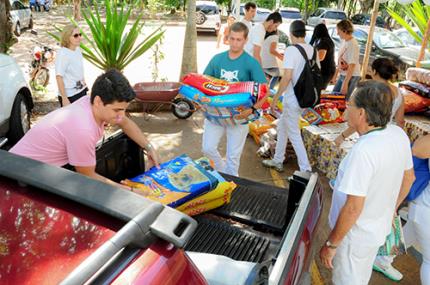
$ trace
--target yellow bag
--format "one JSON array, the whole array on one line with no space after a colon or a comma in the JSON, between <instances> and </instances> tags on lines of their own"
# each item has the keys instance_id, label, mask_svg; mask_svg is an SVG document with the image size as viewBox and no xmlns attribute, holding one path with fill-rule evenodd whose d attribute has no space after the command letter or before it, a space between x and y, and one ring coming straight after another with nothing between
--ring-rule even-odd
<instances>
[{"instance_id":1,"label":"yellow bag","mask_svg":"<svg viewBox=\"0 0 430 285\"><path fill-rule=\"evenodd\" d=\"M221 205L230 202L231 194L236 187L236 185L234 182L230 182L224 181L226 182L220 182L217 187L213 190L201 196L195 198L177 207L176 209L183 212L186 210L189 210L216 200L225 201Z\"/></svg>"},{"instance_id":2,"label":"yellow bag","mask_svg":"<svg viewBox=\"0 0 430 285\"><path fill-rule=\"evenodd\" d=\"M225 204L230 202L230 196L228 196L228 202L227 200L226 202L224 198L219 198L208 202L203 204L198 205L194 207L185 209L180 211L190 216L192 216L200 214L216 208L220 207Z\"/></svg>"}]
</instances>

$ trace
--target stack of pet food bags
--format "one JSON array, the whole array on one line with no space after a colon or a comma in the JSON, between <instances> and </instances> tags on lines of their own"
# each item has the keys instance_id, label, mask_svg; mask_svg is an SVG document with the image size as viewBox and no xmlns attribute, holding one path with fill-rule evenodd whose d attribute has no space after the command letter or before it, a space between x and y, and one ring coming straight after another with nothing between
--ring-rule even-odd
<instances>
[{"instance_id":1,"label":"stack of pet food bags","mask_svg":"<svg viewBox=\"0 0 430 285\"><path fill-rule=\"evenodd\" d=\"M406 75L406 81L399 82L400 91L404 98L405 108L405 113L425 115L426 116L430 116L430 70L419 68L408 68Z\"/></svg>"},{"instance_id":2,"label":"stack of pet food bags","mask_svg":"<svg viewBox=\"0 0 430 285\"><path fill-rule=\"evenodd\" d=\"M303 110L302 117L309 125L315 125L326 124L339 123L343 122L342 115L346 107L345 95L341 94L337 92L331 92L327 93L322 93L320 97L320 103L313 108L306 108Z\"/></svg>"},{"instance_id":3,"label":"stack of pet food bags","mask_svg":"<svg viewBox=\"0 0 430 285\"><path fill-rule=\"evenodd\" d=\"M195 161L184 154L160 165L160 170L154 167L141 175L125 181L126 185L133 187L133 191L150 199L177 209L191 216L199 214L221 206L230 202L232 192L236 187L235 183L226 181L219 173L214 170L209 159L203 157Z\"/></svg>"},{"instance_id":4,"label":"stack of pet food bags","mask_svg":"<svg viewBox=\"0 0 430 285\"><path fill-rule=\"evenodd\" d=\"M235 125L246 124L259 118L261 114L257 112L251 114L248 118L242 119L237 119L234 117L244 110L252 107L256 102L264 98L267 93L267 85L253 82L230 82L199 74L192 73L184 76L179 93L188 99L200 105L204 115L209 121L219 125ZM223 74L224 78L234 78L237 74Z\"/></svg>"}]
</instances>

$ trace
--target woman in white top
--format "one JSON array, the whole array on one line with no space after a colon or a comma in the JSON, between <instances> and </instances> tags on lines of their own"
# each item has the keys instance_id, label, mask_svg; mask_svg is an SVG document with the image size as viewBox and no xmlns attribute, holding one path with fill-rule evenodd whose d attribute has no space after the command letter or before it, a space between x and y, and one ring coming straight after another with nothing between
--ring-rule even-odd
<instances>
[{"instance_id":1,"label":"woman in white top","mask_svg":"<svg viewBox=\"0 0 430 285\"><path fill-rule=\"evenodd\" d=\"M80 45L82 36L79 28L73 25L68 25L63 30L61 37L61 45L62 47L57 53L55 65L56 77L59 93L58 98L61 106L65 106L70 104L87 94L88 89L84 79L83 57L79 47Z\"/></svg>"},{"instance_id":2,"label":"woman in white top","mask_svg":"<svg viewBox=\"0 0 430 285\"><path fill-rule=\"evenodd\" d=\"M229 15L227 19L227 23L224 25L223 26L221 30L223 31L218 34L216 49L220 48L220 44L221 42L226 46L230 45L229 44L228 40L228 36L230 32L230 28L233 23L235 22L235 18L233 15Z\"/></svg>"},{"instance_id":3,"label":"woman in white top","mask_svg":"<svg viewBox=\"0 0 430 285\"><path fill-rule=\"evenodd\" d=\"M419 245L423 258L423 262L420 269L421 285L430 285L430 182L423 192L414 200L410 202L409 206L408 221L407 226L410 222L412 224L413 236L416 242L408 241L412 244ZM415 141L412 150L413 155L422 159L430 158L430 135L422 137Z\"/></svg>"},{"instance_id":4,"label":"woman in white top","mask_svg":"<svg viewBox=\"0 0 430 285\"><path fill-rule=\"evenodd\" d=\"M280 77L280 73L279 66L277 60L278 58L282 63L283 59L283 55L277 51L277 47L279 39L278 31L271 32L266 32L266 33L261 52L262 63L262 67L265 74L269 75L271 79L269 85L270 89L274 88Z\"/></svg>"},{"instance_id":5,"label":"woman in white top","mask_svg":"<svg viewBox=\"0 0 430 285\"><path fill-rule=\"evenodd\" d=\"M360 66L359 59L360 51L359 46L357 41L352 34L354 30L353 24L348 20L346 19L339 22L336 26L339 37L343 40L341 45L339 49L338 64L336 72L334 79L339 75L339 76L333 89L333 91L342 93L346 95L346 99L348 100L358 82L360 81Z\"/></svg>"},{"instance_id":6,"label":"woman in white top","mask_svg":"<svg viewBox=\"0 0 430 285\"><path fill-rule=\"evenodd\" d=\"M403 97L400 93L399 89L394 85L390 82L396 77L399 70L391 59L387 58L377 58L372 64L372 79L383 82L390 86L392 93L394 97L392 109L391 119L391 123L403 128L404 124L404 102ZM344 140L355 132L355 130L351 128L348 128L339 135L335 140L336 145L340 145Z\"/></svg>"}]
</instances>

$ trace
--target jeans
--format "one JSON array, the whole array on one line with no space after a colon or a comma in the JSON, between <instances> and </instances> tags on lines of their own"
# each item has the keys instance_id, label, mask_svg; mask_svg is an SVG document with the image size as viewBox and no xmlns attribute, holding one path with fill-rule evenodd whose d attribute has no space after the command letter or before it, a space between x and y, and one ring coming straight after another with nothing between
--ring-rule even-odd
<instances>
[{"instance_id":1,"label":"jeans","mask_svg":"<svg viewBox=\"0 0 430 285\"><path fill-rule=\"evenodd\" d=\"M349 82L348 89L346 96L346 100L348 100L361 78L360 76L352 76ZM340 92L342 88L343 83L345 79L345 77L344 75L340 75L333 89L333 91L338 92Z\"/></svg>"}]
</instances>

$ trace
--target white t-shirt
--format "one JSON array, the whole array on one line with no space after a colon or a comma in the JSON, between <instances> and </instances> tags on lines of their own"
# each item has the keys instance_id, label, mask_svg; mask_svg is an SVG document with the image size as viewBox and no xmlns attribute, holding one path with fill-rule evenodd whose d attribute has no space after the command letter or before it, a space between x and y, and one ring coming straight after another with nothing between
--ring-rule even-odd
<instances>
[{"instance_id":1,"label":"white t-shirt","mask_svg":"<svg viewBox=\"0 0 430 285\"><path fill-rule=\"evenodd\" d=\"M84 78L83 57L80 48L76 48L74 51L63 46L57 53L55 64L55 69L56 75L62 76L64 82L67 98L77 94L86 88L86 84Z\"/></svg>"},{"instance_id":2,"label":"white t-shirt","mask_svg":"<svg viewBox=\"0 0 430 285\"><path fill-rule=\"evenodd\" d=\"M251 31L252 27L252 22L247 20L244 18L242 18L240 22L241 22L247 26L248 28L248 37L249 39L249 35Z\"/></svg>"},{"instance_id":3,"label":"white t-shirt","mask_svg":"<svg viewBox=\"0 0 430 285\"><path fill-rule=\"evenodd\" d=\"M295 96L294 90L294 86L297 82L302 72L306 62L302 55L298 49L298 48L292 45L288 47L285 51L284 56L283 69L292 69L293 71L292 75L292 79L288 85L284 93L283 98L283 103L286 102L286 97L291 96ZM311 45L307 44L299 43L305 50L309 60L313 58L314 49ZM318 65L320 65L319 61L318 56L316 57Z\"/></svg>"},{"instance_id":4,"label":"white t-shirt","mask_svg":"<svg viewBox=\"0 0 430 285\"><path fill-rule=\"evenodd\" d=\"M382 245L390 231L394 212L403 177L405 171L413 168L412 157L409 138L403 130L397 126L389 124L384 130L376 130L361 136L357 142L340 164L332 198L332 202L329 217L329 225L333 229L338 218L339 214L345 203L348 195L366 197L364 206L359 218L345 237L348 241L356 245L375 246Z\"/></svg>"},{"instance_id":5,"label":"white t-shirt","mask_svg":"<svg viewBox=\"0 0 430 285\"><path fill-rule=\"evenodd\" d=\"M249 35L249 39L246 44L244 49L247 52L252 56L254 56L253 51L254 53L254 45L256 45L262 47L263 45L266 32L265 28L264 28L263 24L257 24L252 28L250 33Z\"/></svg>"},{"instance_id":6,"label":"white t-shirt","mask_svg":"<svg viewBox=\"0 0 430 285\"><path fill-rule=\"evenodd\" d=\"M264 40L261 53L262 61L262 67L265 68L278 68L278 66L276 58L273 54L270 53L270 49L271 45L273 42L278 43L279 37L278 35L271 35Z\"/></svg>"},{"instance_id":7,"label":"white t-shirt","mask_svg":"<svg viewBox=\"0 0 430 285\"><path fill-rule=\"evenodd\" d=\"M359 64L360 49L357 41L354 37L352 39L348 41L342 40L342 42L339 51L339 57L341 57L346 63L351 64L355 64L355 67L352 76L360 76L360 62ZM348 72L340 69L340 74L345 76Z\"/></svg>"}]
</instances>

